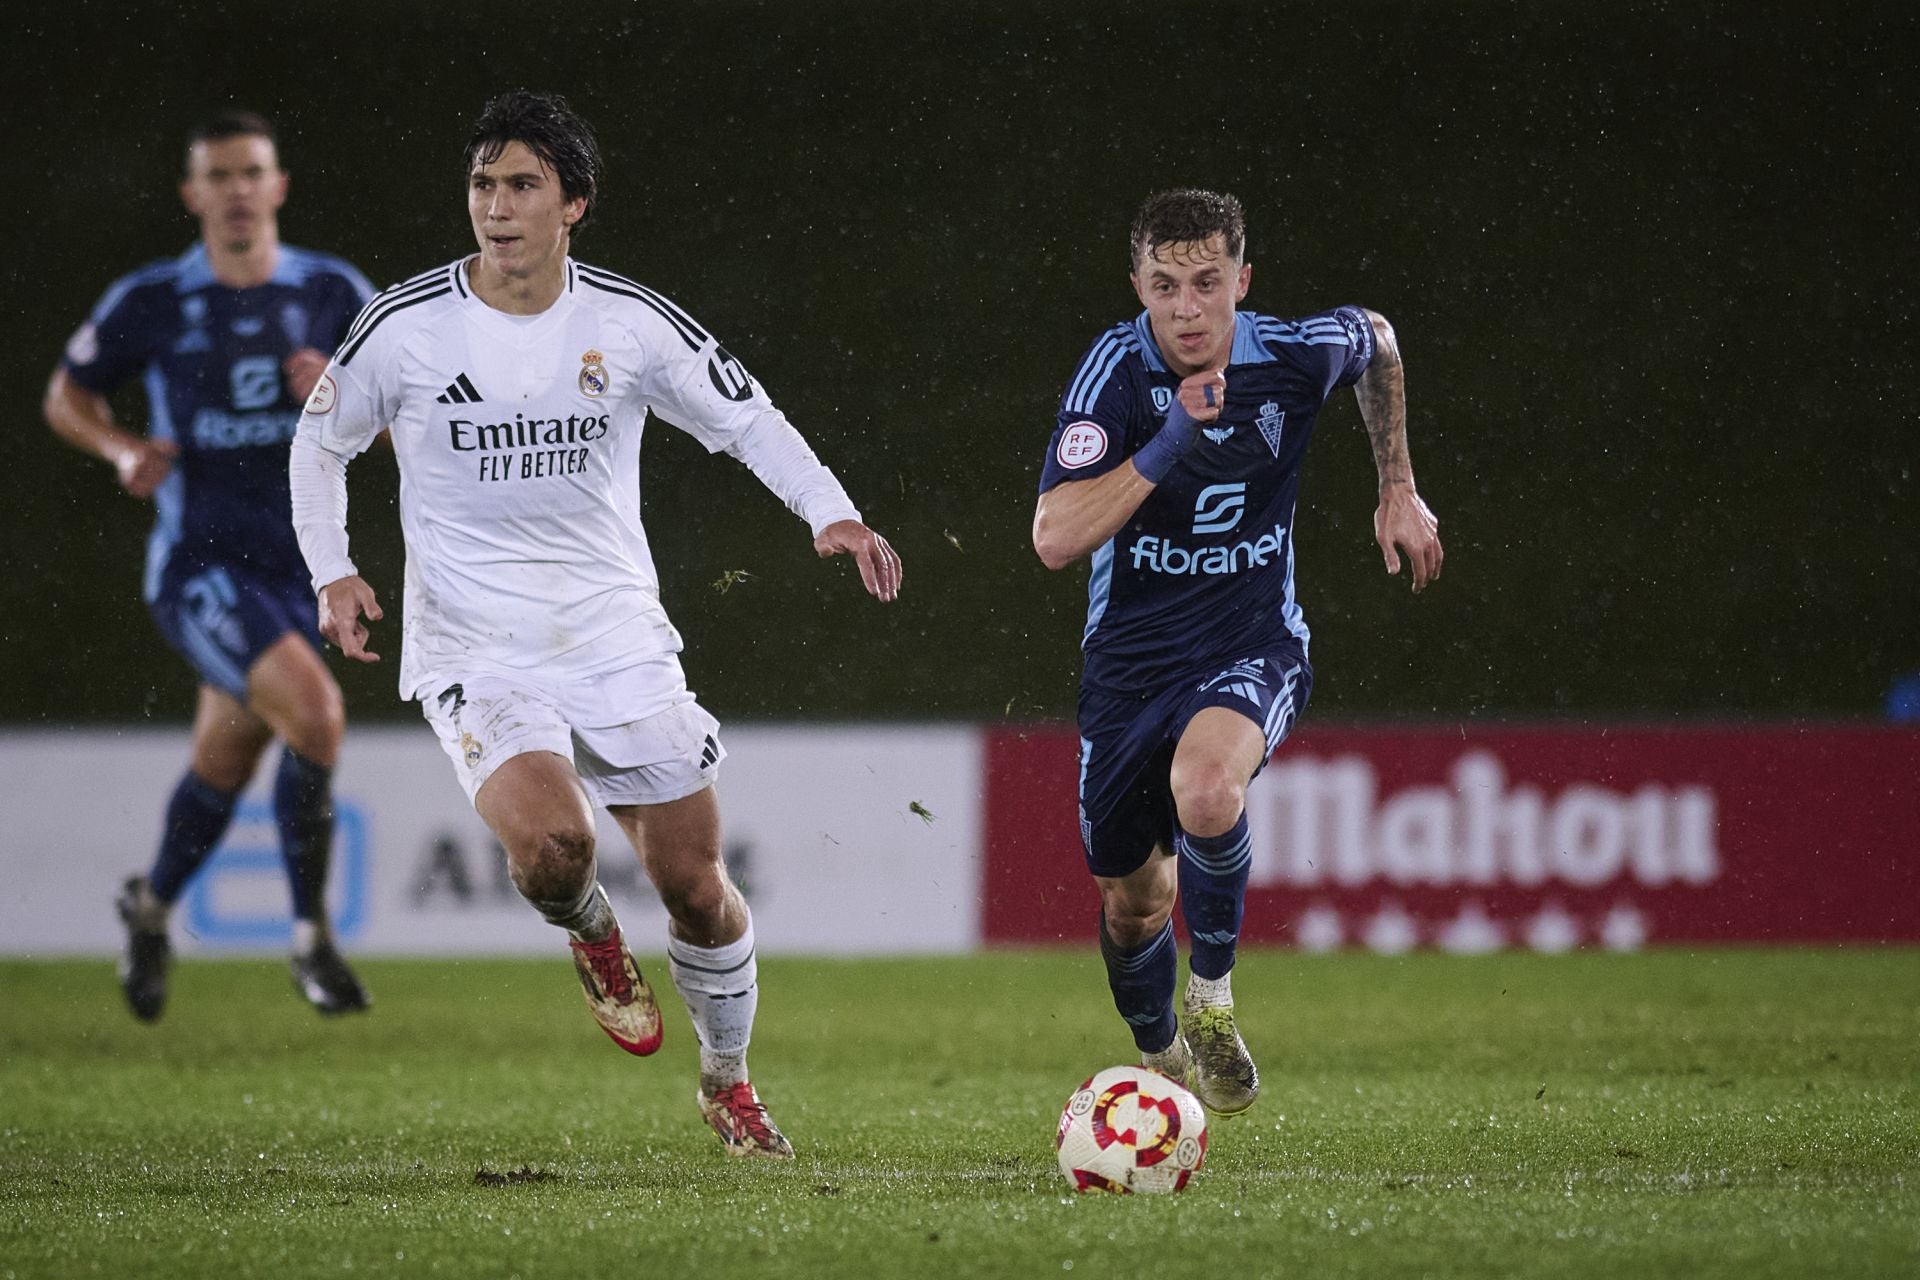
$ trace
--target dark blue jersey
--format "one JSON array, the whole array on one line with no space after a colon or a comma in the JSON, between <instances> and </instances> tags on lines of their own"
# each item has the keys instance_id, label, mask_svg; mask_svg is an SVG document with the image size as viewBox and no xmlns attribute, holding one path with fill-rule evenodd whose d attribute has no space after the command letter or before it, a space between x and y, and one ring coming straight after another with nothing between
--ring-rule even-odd
<instances>
[{"instance_id":1,"label":"dark blue jersey","mask_svg":"<svg viewBox=\"0 0 1920 1280\"><path fill-rule=\"evenodd\" d=\"M287 386L281 363L298 347L333 352L373 290L353 266L333 256L282 245L273 277L258 288L234 289L216 282L202 244L178 257L150 264L114 282L65 349L64 368L76 384L103 395L141 374L148 402L148 435L176 443L179 453L172 471L155 496L158 517L149 542L144 593L151 602L169 565L241 564L268 576L306 583L306 570L292 529L288 477L289 446L302 408Z\"/></svg>"},{"instance_id":2,"label":"dark blue jersey","mask_svg":"<svg viewBox=\"0 0 1920 1280\"><path fill-rule=\"evenodd\" d=\"M1294 321L1238 312L1223 411L1115 536L1092 553L1083 684L1116 694L1147 692L1280 643L1297 643L1304 655L1310 633L1295 598L1292 530L1301 464L1319 412L1334 388L1355 383L1373 357L1374 339L1367 315L1357 307L1344 307ZM1123 463L1159 431L1181 378L1166 367L1144 314L1102 334L1079 364L1062 400L1040 488L1096 477Z\"/></svg>"}]
</instances>

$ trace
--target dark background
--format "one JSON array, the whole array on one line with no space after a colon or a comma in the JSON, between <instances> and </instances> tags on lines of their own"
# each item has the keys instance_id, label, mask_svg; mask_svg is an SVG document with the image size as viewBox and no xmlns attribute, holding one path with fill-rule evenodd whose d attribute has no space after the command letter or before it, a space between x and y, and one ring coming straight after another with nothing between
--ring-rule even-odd
<instances>
[{"instance_id":1,"label":"dark background","mask_svg":"<svg viewBox=\"0 0 1920 1280\"><path fill-rule=\"evenodd\" d=\"M1373 464L1351 395L1324 412L1299 511L1299 594L1315 632L1316 716L1874 715L1895 672L1920 665L1913 342L1920 44L1909 4L1316 4L1099 5L1077 2L925 12L905 4L525 5L8 4L12 119L1 385L14 434L5 484L2 719L20 724L187 716L193 679L156 636L137 597L148 510L43 428L38 398L65 339L113 278L194 238L174 191L188 124L231 103L274 115L293 182L283 238L350 257L381 287L469 250L458 156L471 118L491 92L521 86L562 90L599 128L611 171L601 212L577 256L653 284L714 330L768 388L906 559L906 593L890 608L866 600L845 561L816 562L804 529L738 465L658 426L645 449L644 513L694 689L723 718L1033 718L1071 715L1086 570L1047 573L1027 545L1036 476L1063 382L1099 330L1138 311L1126 281L1126 225L1147 192L1190 183L1234 191L1249 207L1252 307L1286 316L1357 301L1396 322L1408 370L1412 459L1447 543L1446 576L1421 598L1385 577L1371 539ZM389 605L382 666L341 672L354 718L412 715L394 696L401 558L391 457L371 454L352 473L355 556Z\"/></svg>"}]
</instances>

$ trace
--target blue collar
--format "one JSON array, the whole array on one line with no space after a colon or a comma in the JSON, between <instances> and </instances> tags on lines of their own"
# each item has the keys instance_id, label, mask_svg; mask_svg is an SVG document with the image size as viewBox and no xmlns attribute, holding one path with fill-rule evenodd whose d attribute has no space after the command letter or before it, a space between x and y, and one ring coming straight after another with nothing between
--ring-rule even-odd
<instances>
[{"instance_id":1,"label":"blue collar","mask_svg":"<svg viewBox=\"0 0 1920 1280\"><path fill-rule=\"evenodd\" d=\"M1229 365L1247 365L1271 362L1274 358L1258 339L1256 328L1257 312L1239 311L1237 315ZM1152 331L1150 316L1144 309L1131 324L1148 369L1163 373L1170 372L1158 347Z\"/></svg>"},{"instance_id":2,"label":"blue collar","mask_svg":"<svg viewBox=\"0 0 1920 1280\"><path fill-rule=\"evenodd\" d=\"M197 241L174 261L177 269L176 290L184 293L221 285L214 274L204 242ZM307 276L298 250L283 243L278 246L274 270L267 283L294 286L302 284Z\"/></svg>"}]
</instances>

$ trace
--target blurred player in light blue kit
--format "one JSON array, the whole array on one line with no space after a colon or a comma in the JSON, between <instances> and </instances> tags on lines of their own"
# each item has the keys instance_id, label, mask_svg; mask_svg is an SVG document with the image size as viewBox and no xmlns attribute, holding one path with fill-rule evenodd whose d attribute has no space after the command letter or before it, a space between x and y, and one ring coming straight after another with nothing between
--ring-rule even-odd
<instances>
[{"instance_id":1,"label":"blurred player in light blue kit","mask_svg":"<svg viewBox=\"0 0 1920 1280\"><path fill-rule=\"evenodd\" d=\"M289 189L270 122L252 113L229 111L191 134L180 197L200 225L200 240L179 257L153 263L115 281L71 340L47 390L43 412L57 436L113 465L123 490L157 505L142 591L157 626L201 680L190 764L168 803L159 853L148 873L128 880L116 905L129 934L120 980L134 1015L151 1022L164 1012L170 955L166 921L171 907L226 832L237 800L273 737L284 742L272 798L294 905L294 985L323 1014L364 1009L368 996L332 943L324 900L333 831L331 777L345 728L341 694L320 656L316 614L291 521L286 465L301 407L372 288L357 270L338 258L280 244L276 217ZM138 435L117 424L106 396L138 375L149 403L147 433Z\"/></svg>"},{"instance_id":2,"label":"blurred player in light blue kit","mask_svg":"<svg viewBox=\"0 0 1920 1280\"><path fill-rule=\"evenodd\" d=\"M1319 411L1336 387L1354 386L1380 475L1375 535L1391 574L1406 555L1416 592L1438 576L1443 558L1435 518L1416 492L1407 448L1402 368L1393 329L1381 315L1351 305L1289 321L1235 308L1249 290L1243 211L1234 197L1185 188L1150 197L1131 228L1131 281L1145 311L1096 339L1066 387L1042 476L1032 542L1050 569L1092 556L1078 721L1081 739L1080 827L1088 865L1102 893L1100 945L1114 999L1147 1064L1187 1083L1214 1112L1234 1115L1254 1103L1259 1075L1235 1023L1231 979L1251 859L1245 789L1290 732L1311 691L1307 625L1295 597L1292 527L1301 466ZM1176 1016L1177 956L1170 915L1178 899L1191 940L1190 979Z\"/></svg>"}]
</instances>

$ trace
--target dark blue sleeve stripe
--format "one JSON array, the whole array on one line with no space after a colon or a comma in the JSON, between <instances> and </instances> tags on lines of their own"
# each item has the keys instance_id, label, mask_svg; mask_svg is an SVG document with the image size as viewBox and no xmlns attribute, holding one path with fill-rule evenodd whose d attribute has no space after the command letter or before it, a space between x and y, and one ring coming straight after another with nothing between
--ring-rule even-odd
<instances>
[{"instance_id":1,"label":"dark blue sleeve stripe","mask_svg":"<svg viewBox=\"0 0 1920 1280\"><path fill-rule=\"evenodd\" d=\"M380 324L396 312L453 293L451 286L443 284L437 290L411 297L403 301L397 301L386 307L380 314L369 321L357 336L350 336L337 357L338 363L343 367L347 366Z\"/></svg>"},{"instance_id":2,"label":"dark blue sleeve stripe","mask_svg":"<svg viewBox=\"0 0 1920 1280\"><path fill-rule=\"evenodd\" d=\"M702 339L705 335L696 329L691 331L677 318L672 309L663 306L652 298L642 293L604 283L589 276L583 271L580 276L584 283L595 289L641 302L654 310L672 326L686 344L696 352L704 345Z\"/></svg>"}]
</instances>

